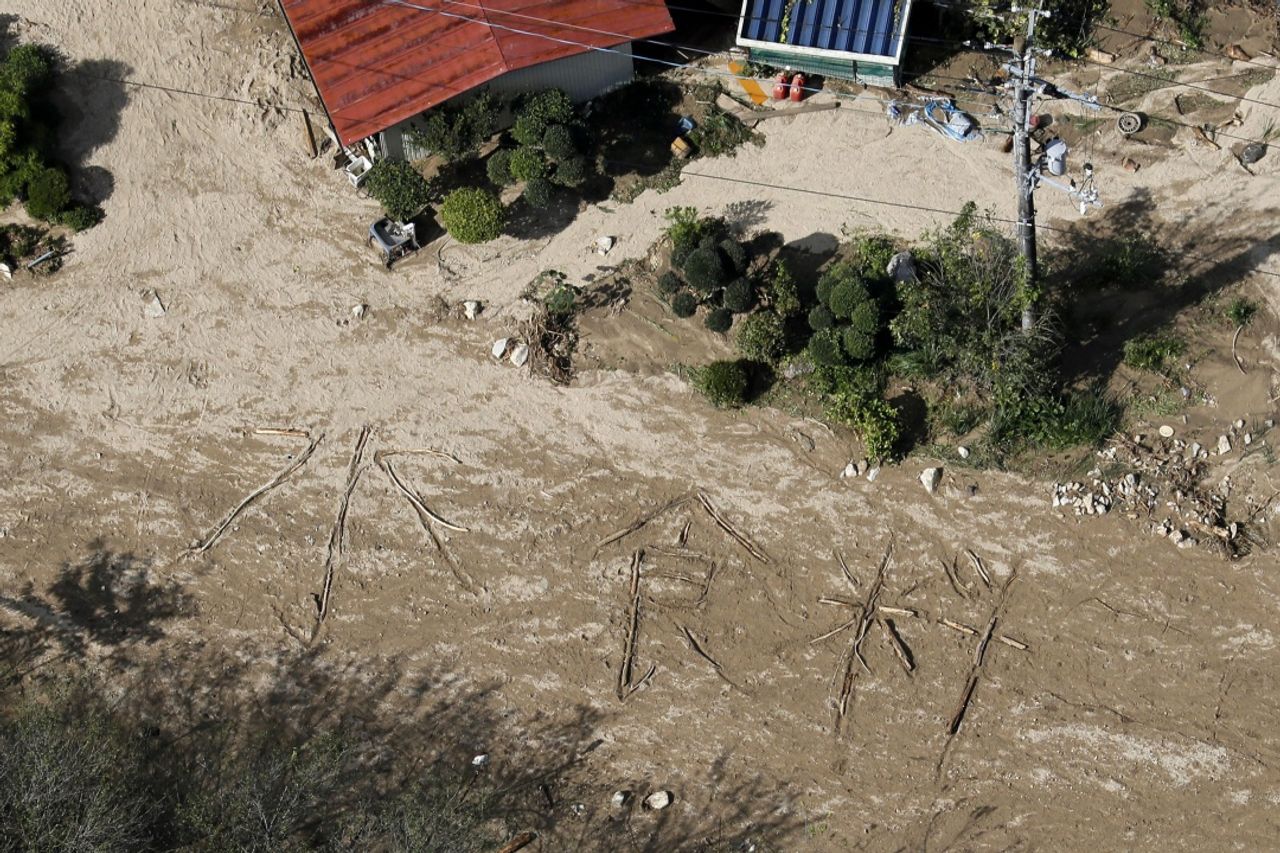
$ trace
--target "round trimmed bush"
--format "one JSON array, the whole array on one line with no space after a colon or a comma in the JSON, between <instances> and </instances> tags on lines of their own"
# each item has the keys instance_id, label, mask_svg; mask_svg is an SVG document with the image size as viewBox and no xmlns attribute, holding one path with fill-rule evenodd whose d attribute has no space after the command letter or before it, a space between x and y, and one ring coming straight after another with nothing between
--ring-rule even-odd
<instances>
[{"instance_id":1,"label":"round trimmed bush","mask_svg":"<svg viewBox=\"0 0 1280 853\"><path fill-rule=\"evenodd\" d=\"M572 130L563 124L553 124L547 127L542 139L542 146L547 155L554 160L565 160L576 156L579 152Z\"/></svg>"},{"instance_id":2,"label":"round trimmed bush","mask_svg":"<svg viewBox=\"0 0 1280 853\"><path fill-rule=\"evenodd\" d=\"M671 295L676 293L683 287L683 283L679 276L673 271L667 271L660 276L658 280L658 286L659 292L665 295Z\"/></svg>"},{"instance_id":3,"label":"round trimmed bush","mask_svg":"<svg viewBox=\"0 0 1280 853\"><path fill-rule=\"evenodd\" d=\"M735 341L738 351L747 359L772 364L786 352L786 334L784 322L777 314L771 311L761 311L744 317L735 335Z\"/></svg>"},{"instance_id":4,"label":"round trimmed bush","mask_svg":"<svg viewBox=\"0 0 1280 853\"><path fill-rule=\"evenodd\" d=\"M696 312L698 304L696 297L690 292L686 290L682 290L674 295L671 301L671 308L674 315L680 318L685 318L692 317Z\"/></svg>"},{"instance_id":5,"label":"round trimmed bush","mask_svg":"<svg viewBox=\"0 0 1280 853\"><path fill-rule=\"evenodd\" d=\"M450 235L461 243L480 243L489 241L500 235L505 224L506 214L501 202L492 192L478 188L460 188L451 192L441 204L439 212L441 223Z\"/></svg>"},{"instance_id":6,"label":"round trimmed bush","mask_svg":"<svg viewBox=\"0 0 1280 853\"><path fill-rule=\"evenodd\" d=\"M516 181L511 172L511 162L513 152L509 149L499 149L492 154L486 162L486 170L489 180L498 187L505 187L510 185Z\"/></svg>"},{"instance_id":7,"label":"round trimmed bush","mask_svg":"<svg viewBox=\"0 0 1280 853\"><path fill-rule=\"evenodd\" d=\"M538 177L528 181L522 192L522 197L530 206L538 208L545 208L552 202L554 191L553 184L545 178Z\"/></svg>"},{"instance_id":8,"label":"round trimmed bush","mask_svg":"<svg viewBox=\"0 0 1280 853\"><path fill-rule=\"evenodd\" d=\"M730 283L724 290L723 301L724 307L735 314L745 313L753 308L756 302L756 296L754 288L746 278L739 278Z\"/></svg>"},{"instance_id":9,"label":"round trimmed bush","mask_svg":"<svg viewBox=\"0 0 1280 853\"><path fill-rule=\"evenodd\" d=\"M724 285L727 277L720 254L713 248L700 248L689 254L684 263L683 270L686 280L696 290L703 293L710 293Z\"/></svg>"},{"instance_id":10,"label":"round trimmed bush","mask_svg":"<svg viewBox=\"0 0 1280 853\"><path fill-rule=\"evenodd\" d=\"M509 167L512 177L518 181L529 181L545 177L548 170L547 164L541 152L531 147L521 147L512 152L509 163Z\"/></svg>"},{"instance_id":11,"label":"round trimmed bush","mask_svg":"<svg viewBox=\"0 0 1280 853\"><path fill-rule=\"evenodd\" d=\"M747 252L741 244L731 239L726 239L720 242L719 247L729 265L739 276L746 271L748 260Z\"/></svg>"},{"instance_id":12,"label":"round trimmed bush","mask_svg":"<svg viewBox=\"0 0 1280 853\"><path fill-rule=\"evenodd\" d=\"M745 403L750 383L750 378L745 365L739 361L720 360L711 363L699 370L695 379L696 386L715 407L736 407Z\"/></svg>"},{"instance_id":13,"label":"round trimmed bush","mask_svg":"<svg viewBox=\"0 0 1280 853\"><path fill-rule=\"evenodd\" d=\"M851 358L857 360L864 360L869 358L874 354L875 346L875 340L874 335L868 334L855 326L846 326L841 331L841 344L846 354Z\"/></svg>"},{"instance_id":14,"label":"round trimmed bush","mask_svg":"<svg viewBox=\"0 0 1280 853\"><path fill-rule=\"evenodd\" d=\"M810 339L806 349L815 365L824 366L835 366L845 363L846 359L840 343L839 337L835 330L829 329L815 333Z\"/></svg>"},{"instance_id":15,"label":"round trimmed bush","mask_svg":"<svg viewBox=\"0 0 1280 853\"><path fill-rule=\"evenodd\" d=\"M835 284L830 293L828 304L833 315L840 319L849 319L861 304L870 300L870 295L866 287L859 279L846 279Z\"/></svg>"},{"instance_id":16,"label":"round trimmed bush","mask_svg":"<svg viewBox=\"0 0 1280 853\"><path fill-rule=\"evenodd\" d=\"M569 187L577 187L586 182L590 175L590 170L587 159L581 156L575 156L557 163L552 179L555 183Z\"/></svg>"},{"instance_id":17,"label":"round trimmed bush","mask_svg":"<svg viewBox=\"0 0 1280 853\"><path fill-rule=\"evenodd\" d=\"M869 336L873 336L878 333L880 326L880 311L878 303L873 299L868 299L855 305L849 316L850 326Z\"/></svg>"},{"instance_id":18,"label":"round trimmed bush","mask_svg":"<svg viewBox=\"0 0 1280 853\"><path fill-rule=\"evenodd\" d=\"M823 274L819 279L815 287L815 295L819 303L824 306L829 304L831 292L836 282L835 278L828 273Z\"/></svg>"},{"instance_id":19,"label":"round trimmed bush","mask_svg":"<svg viewBox=\"0 0 1280 853\"><path fill-rule=\"evenodd\" d=\"M75 231L80 232L88 229L99 223L104 215L101 207L94 205L77 205L70 208L59 215L59 222Z\"/></svg>"},{"instance_id":20,"label":"round trimmed bush","mask_svg":"<svg viewBox=\"0 0 1280 853\"><path fill-rule=\"evenodd\" d=\"M33 175L28 182L25 205L28 213L35 218L52 221L70 204L71 198L68 177L63 170L53 167L46 167Z\"/></svg>"},{"instance_id":21,"label":"round trimmed bush","mask_svg":"<svg viewBox=\"0 0 1280 853\"><path fill-rule=\"evenodd\" d=\"M731 311L723 307L717 308L708 313L704 321L705 326L710 330L719 334L725 334L731 328L733 320L733 315Z\"/></svg>"},{"instance_id":22,"label":"round trimmed bush","mask_svg":"<svg viewBox=\"0 0 1280 853\"><path fill-rule=\"evenodd\" d=\"M811 309L808 315L808 322L811 329L815 331L820 331L831 329L835 323L835 318L831 311L824 305L819 305Z\"/></svg>"}]
</instances>

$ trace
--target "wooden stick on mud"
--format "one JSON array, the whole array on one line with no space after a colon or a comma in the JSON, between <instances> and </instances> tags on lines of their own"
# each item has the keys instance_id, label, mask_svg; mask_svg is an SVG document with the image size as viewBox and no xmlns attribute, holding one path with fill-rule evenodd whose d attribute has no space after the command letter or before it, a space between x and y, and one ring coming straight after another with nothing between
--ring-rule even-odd
<instances>
[{"instance_id":1,"label":"wooden stick on mud","mask_svg":"<svg viewBox=\"0 0 1280 853\"><path fill-rule=\"evenodd\" d=\"M769 559L758 546L724 519L713 505L705 492L699 490L696 496L703 507L716 524L727 533L755 558L763 563L768 563Z\"/></svg>"},{"instance_id":2,"label":"wooden stick on mud","mask_svg":"<svg viewBox=\"0 0 1280 853\"><path fill-rule=\"evenodd\" d=\"M988 648L1006 606L1010 589L1017 576L1016 569L1002 587L999 600L993 609L987 626L975 651L974 661L967 678L965 687L955 711L948 725L948 737L938 764L938 770L940 774L951 743L960 730L972 701L982 673Z\"/></svg>"},{"instance_id":3,"label":"wooden stick on mud","mask_svg":"<svg viewBox=\"0 0 1280 853\"><path fill-rule=\"evenodd\" d=\"M621 539L639 530L659 516L691 500L694 494L689 493L672 500L644 515L626 527L602 539L596 546L597 550Z\"/></svg>"},{"instance_id":4,"label":"wooden stick on mud","mask_svg":"<svg viewBox=\"0 0 1280 853\"><path fill-rule=\"evenodd\" d=\"M677 546L682 549L686 547L692 522L689 520L683 525L677 539Z\"/></svg>"},{"instance_id":5,"label":"wooden stick on mud","mask_svg":"<svg viewBox=\"0 0 1280 853\"><path fill-rule=\"evenodd\" d=\"M913 672L915 666L913 654L899 633L892 619L877 619L887 635L896 654L905 671L909 674Z\"/></svg>"},{"instance_id":6,"label":"wooden stick on mud","mask_svg":"<svg viewBox=\"0 0 1280 853\"><path fill-rule=\"evenodd\" d=\"M262 435L309 438L309 434L306 430L291 428L256 428L251 431L253 435Z\"/></svg>"},{"instance_id":7,"label":"wooden stick on mud","mask_svg":"<svg viewBox=\"0 0 1280 853\"><path fill-rule=\"evenodd\" d=\"M947 561L940 558L940 562L946 577L955 591L961 598L966 600L970 597L962 586L956 573L954 563L949 564Z\"/></svg>"},{"instance_id":8,"label":"wooden stick on mud","mask_svg":"<svg viewBox=\"0 0 1280 853\"><path fill-rule=\"evenodd\" d=\"M321 593L317 598L318 609L317 626L325 620L328 612L333 580L337 563L345 552L346 522L350 500L362 472L361 463L371 429L367 424L361 429L350 461L345 488L340 500L334 524L329 538L324 579Z\"/></svg>"},{"instance_id":9,"label":"wooden stick on mud","mask_svg":"<svg viewBox=\"0 0 1280 853\"><path fill-rule=\"evenodd\" d=\"M449 460L457 464L462 464L462 462L458 457L451 453L431 448L394 448L381 451L374 457L389 457L397 455L430 455Z\"/></svg>"},{"instance_id":10,"label":"wooden stick on mud","mask_svg":"<svg viewBox=\"0 0 1280 853\"><path fill-rule=\"evenodd\" d=\"M630 602L628 616L628 626L624 644L623 657L619 668L616 692L619 700L624 701L639 685L632 685L639 620L641 566L643 559L643 550L636 550L633 555L630 570Z\"/></svg>"},{"instance_id":11,"label":"wooden stick on mud","mask_svg":"<svg viewBox=\"0 0 1280 853\"><path fill-rule=\"evenodd\" d=\"M711 656L698 641L691 631L687 626L680 624L679 627L694 652L704 659L711 665L718 676L731 686L738 686L724 674L722 665Z\"/></svg>"},{"instance_id":12,"label":"wooden stick on mud","mask_svg":"<svg viewBox=\"0 0 1280 853\"><path fill-rule=\"evenodd\" d=\"M970 636L977 635L978 631L971 627L945 618L939 617L937 620L938 624L942 625L956 631Z\"/></svg>"},{"instance_id":13,"label":"wooden stick on mud","mask_svg":"<svg viewBox=\"0 0 1280 853\"><path fill-rule=\"evenodd\" d=\"M375 457L375 461L387 475L391 481L402 493L419 513L445 528L458 532L469 532L469 528L452 523L430 510L415 491L409 488L400 478L385 454L377 453Z\"/></svg>"},{"instance_id":14,"label":"wooden stick on mud","mask_svg":"<svg viewBox=\"0 0 1280 853\"><path fill-rule=\"evenodd\" d=\"M861 653L861 647L877 608L879 596L884 584L893 549L893 540L890 539L859 616L859 630L846 656L843 680L838 698L835 725L838 734L841 729L847 712L858 670L855 663L861 663L862 667L869 670L865 660Z\"/></svg>"},{"instance_id":15,"label":"wooden stick on mud","mask_svg":"<svg viewBox=\"0 0 1280 853\"><path fill-rule=\"evenodd\" d=\"M975 570L986 587L990 589L992 585L990 576L986 569L982 559L971 549L966 549L966 553L970 560Z\"/></svg>"},{"instance_id":16,"label":"wooden stick on mud","mask_svg":"<svg viewBox=\"0 0 1280 853\"><path fill-rule=\"evenodd\" d=\"M833 549L833 553L837 560L845 577L850 584L852 588L856 591L858 587L858 583L848 566L843 556L839 550Z\"/></svg>"},{"instance_id":17,"label":"wooden stick on mud","mask_svg":"<svg viewBox=\"0 0 1280 853\"><path fill-rule=\"evenodd\" d=\"M537 834L531 831L526 831L518 834L500 848L496 853L515 853L533 843L537 838Z\"/></svg>"},{"instance_id":18,"label":"wooden stick on mud","mask_svg":"<svg viewBox=\"0 0 1280 853\"><path fill-rule=\"evenodd\" d=\"M859 623L863 617L860 611L859 614L836 628L824 634L809 641L809 645L814 645L835 635ZM862 605L854 605L860 608Z\"/></svg>"},{"instance_id":19,"label":"wooden stick on mud","mask_svg":"<svg viewBox=\"0 0 1280 853\"><path fill-rule=\"evenodd\" d=\"M878 612L883 613L906 616L914 618L918 618L922 615L920 611L912 608L905 608L883 605L878 605Z\"/></svg>"},{"instance_id":20,"label":"wooden stick on mud","mask_svg":"<svg viewBox=\"0 0 1280 853\"><path fill-rule=\"evenodd\" d=\"M1233 358L1238 368L1242 375L1248 375L1242 362L1237 353L1237 342L1244 328L1243 324L1237 327L1233 337L1231 350Z\"/></svg>"},{"instance_id":21,"label":"wooden stick on mud","mask_svg":"<svg viewBox=\"0 0 1280 853\"><path fill-rule=\"evenodd\" d=\"M193 555L203 553L216 544L228 528L242 512L268 492L278 487L286 481L308 461L324 437L323 433L311 439L307 448L303 451L285 468L281 471L269 482L248 495L202 540L198 542L188 550L188 554Z\"/></svg>"}]
</instances>

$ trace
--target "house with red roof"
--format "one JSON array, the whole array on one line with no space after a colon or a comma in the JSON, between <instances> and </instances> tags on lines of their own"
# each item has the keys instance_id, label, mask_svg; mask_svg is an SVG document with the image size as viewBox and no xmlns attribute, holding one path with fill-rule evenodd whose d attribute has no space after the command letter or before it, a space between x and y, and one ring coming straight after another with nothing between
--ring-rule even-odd
<instances>
[{"instance_id":1,"label":"house with red roof","mask_svg":"<svg viewBox=\"0 0 1280 853\"><path fill-rule=\"evenodd\" d=\"M664 0L279 0L338 140L347 147L374 136L386 156L405 156L405 132L424 111L483 88L502 95L557 87L582 102L633 78L632 42L671 32L675 28Z\"/></svg>"}]
</instances>

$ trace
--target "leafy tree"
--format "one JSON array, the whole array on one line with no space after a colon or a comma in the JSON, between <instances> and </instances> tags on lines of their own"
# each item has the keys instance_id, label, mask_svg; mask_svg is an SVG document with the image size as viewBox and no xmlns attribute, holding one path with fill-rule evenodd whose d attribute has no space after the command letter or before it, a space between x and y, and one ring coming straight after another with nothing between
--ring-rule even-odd
<instances>
[{"instance_id":1,"label":"leafy tree","mask_svg":"<svg viewBox=\"0 0 1280 853\"><path fill-rule=\"evenodd\" d=\"M377 162L370 171L364 185L370 195L381 203L388 217L398 221L409 221L425 208L432 198L431 184L411 164L401 161L382 159Z\"/></svg>"},{"instance_id":2,"label":"leafy tree","mask_svg":"<svg viewBox=\"0 0 1280 853\"><path fill-rule=\"evenodd\" d=\"M461 188L453 191L446 197L440 207L440 219L448 233L461 243L481 243L494 239L501 234L506 220L505 211L500 201L493 193L477 188Z\"/></svg>"},{"instance_id":3,"label":"leafy tree","mask_svg":"<svg viewBox=\"0 0 1280 853\"><path fill-rule=\"evenodd\" d=\"M417 143L442 157L448 162L454 162L474 156L482 145L497 129L500 106L496 98L486 92L471 99L461 106L444 106L431 110L426 117L424 129L417 131L411 131L411 135Z\"/></svg>"},{"instance_id":4,"label":"leafy tree","mask_svg":"<svg viewBox=\"0 0 1280 853\"><path fill-rule=\"evenodd\" d=\"M785 353L787 338L783 321L774 311L759 311L745 317L741 322L735 336L735 343L740 354L749 360L767 363L774 363Z\"/></svg>"},{"instance_id":5,"label":"leafy tree","mask_svg":"<svg viewBox=\"0 0 1280 853\"><path fill-rule=\"evenodd\" d=\"M518 111L511 135L523 146L538 146L542 144L548 127L554 124L568 125L575 120L575 110L571 100L563 91L553 89L537 93L528 97Z\"/></svg>"}]
</instances>

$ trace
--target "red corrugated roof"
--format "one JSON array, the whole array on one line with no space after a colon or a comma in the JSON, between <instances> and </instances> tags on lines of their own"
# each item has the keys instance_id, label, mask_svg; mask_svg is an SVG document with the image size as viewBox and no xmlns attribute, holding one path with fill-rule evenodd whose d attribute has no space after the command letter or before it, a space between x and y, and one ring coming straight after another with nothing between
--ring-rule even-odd
<instances>
[{"instance_id":1,"label":"red corrugated roof","mask_svg":"<svg viewBox=\"0 0 1280 853\"><path fill-rule=\"evenodd\" d=\"M281 0L281 5L305 57L318 90L342 143L354 143L507 72L589 51L590 47L609 47L671 31L674 27L663 0Z\"/></svg>"}]
</instances>

